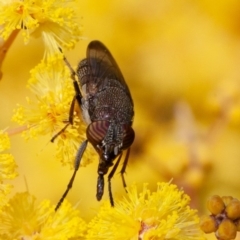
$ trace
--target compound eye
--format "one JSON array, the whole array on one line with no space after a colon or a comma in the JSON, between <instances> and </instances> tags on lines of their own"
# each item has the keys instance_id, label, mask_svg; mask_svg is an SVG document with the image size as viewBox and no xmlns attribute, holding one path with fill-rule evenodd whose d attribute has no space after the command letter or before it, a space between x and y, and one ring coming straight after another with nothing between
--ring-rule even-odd
<instances>
[{"instance_id":1,"label":"compound eye","mask_svg":"<svg viewBox=\"0 0 240 240\"><path fill-rule=\"evenodd\" d=\"M129 148L132 144L134 140L135 136L135 133L131 126L126 125L124 128L125 129L125 133L124 135L122 148L123 150Z\"/></svg>"},{"instance_id":2,"label":"compound eye","mask_svg":"<svg viewBox=\"0 0 240 240\"><path fill-rule=\"evenodd\" d=\"M86 130L88 140L91 142L94 147L95 147L100 144L106 135L110 124L108 121L95 121L97 122L93 122L88 126L87 131Z\"/></svg>"}]
</instances>

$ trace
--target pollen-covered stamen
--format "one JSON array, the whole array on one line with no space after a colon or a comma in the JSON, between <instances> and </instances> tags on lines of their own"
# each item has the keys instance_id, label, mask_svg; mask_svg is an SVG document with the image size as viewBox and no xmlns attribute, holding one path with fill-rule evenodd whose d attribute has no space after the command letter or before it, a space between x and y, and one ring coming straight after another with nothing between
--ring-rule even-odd
<instances>
[{"instance_id":1,"label":"pollen-covered stamen","mask_svg":"<svg viewBox=\"0 0 240 240\"><path fill-rule=\"evenodd\" d=\"M177 189L177 187L168 183L159 183L157 191L153 192L150 191L145 184L142 191L138 192L135 185L128 188L128 194L122 199L115 199L115 206L114 208L107 202L101 206L99 213L95 218L89 229L87 239L98 239L101 232L101 239L108 239L110 235L112 239L165 239L204 240L205 236L199 227L199 223L196 211L188 206L190 199L181 191Z\"/></svg>"}]
</instances>

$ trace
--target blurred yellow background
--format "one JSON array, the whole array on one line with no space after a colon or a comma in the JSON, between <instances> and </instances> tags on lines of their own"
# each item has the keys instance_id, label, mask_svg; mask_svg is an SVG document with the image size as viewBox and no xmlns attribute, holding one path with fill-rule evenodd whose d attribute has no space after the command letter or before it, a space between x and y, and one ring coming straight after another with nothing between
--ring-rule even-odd
<instances>
[{"instance_id":1,"label":"blurred yellow background","mask_svg":"<svg viewBox=\"0 0 240 240\"><path fill-rule=\"evenodd\" d=\"M122 71L131 91L135 106L134 128L136 136L132 149L126 177L128 185L135 182L141 187L141 183L148 182L153 190L157 181L168 181L173 178L173 182L184 189L191 197L193 206L204 212L206 199L212 194L229 195L240 198L240 39L240 1L236 0L223 1L191 0L155 0L149 1L139 0L119 1L101 0L103 1L83 0L77 2L76 12L79 18L79 24L83 25L83 38L74 49L66 54L70 63L75 67L79 61L85 57L86 48L89 42L96 39L102 41L110 50ZM14 182L15 192L26 191L25 177L29 190L40 200L47 198L56 204L64 191L72 172L54 159L54 147L49 141L49 136L26 142L19 136L13 136L11 150L15 157L20 175ZM25 97L32 94L25 88L29 74L29 70L39 63L43 55L43 42L39 39L34 39L25 47L21 35L19 35L8 53L3 65L3 77L0 83L0 109L1 113L0 124L1 129L17 126L10 122L12 111L18 103L25 105ZM68 197L72 204L79 202L79 209L88 220L93 216L99 205L95 198L97 174L97 161L85 168L80 169L73 187ZM115 198L124 194L120 175L116 174L112 182L113 193ZM107 187L103 199L108 199Z\"/></svg>"}]
</instances>

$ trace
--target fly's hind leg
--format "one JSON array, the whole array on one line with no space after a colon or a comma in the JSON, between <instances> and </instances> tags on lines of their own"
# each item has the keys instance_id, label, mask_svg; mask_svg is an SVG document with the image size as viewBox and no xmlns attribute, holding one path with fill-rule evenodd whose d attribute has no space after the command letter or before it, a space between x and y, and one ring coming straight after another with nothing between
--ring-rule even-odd
<instances>
[{"instance_id":1,"label":"fly's hind leg","mask_svg":"<svg viewBox=\"0 0 240 240\"><path fill-rule=\"evenodd\" d=\"M75 92L75 98L79 105L80 108L82 104L81 101L82 97L83 97L80 90L78 83L76 79L76 73L70 64L65 56L63 54L63 59L66 65L69 69L71 73L71 79L72 79ZM62 52L62 51L60 48L59 50Z\"/></svg>"},{"instance_id":2,"label":"fly's hind leg","mask_svg":"<svg viewBox=\"0 0 240 240\"><path fill-rule=\"evenodd\" d=\"M81 106L82 95L78 84L76 78L76 74L74 70L71 66L70 64L64 55L63 54L63 59L65 63L69 69L71 73L71 79L72 79L75 92L75 95L71 103L70 109L69 112L69 118L67 124L56 134L52 137L51 142L54 142L56 138L66 130L66 129L70 124L73 125L74 114L74 110L75 102L76 100L80 108ZM62 52L62 51L60 48L59 50Z\"/></svg>"}]
</instances>

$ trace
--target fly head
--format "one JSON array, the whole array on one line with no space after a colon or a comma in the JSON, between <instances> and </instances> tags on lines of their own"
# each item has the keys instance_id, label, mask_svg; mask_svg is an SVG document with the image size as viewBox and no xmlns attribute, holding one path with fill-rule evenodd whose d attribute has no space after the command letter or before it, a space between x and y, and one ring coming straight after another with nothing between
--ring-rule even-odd
<instances>
[{"instance_id":1,"label":"fly head","mask_svg":"<svg viewBox=\"0 0 240 240\"><path fill-rule=\"evenodd\" d=\"M112 123L108 121L97 121L90 124L87 129L87 137L98 153L99 155L98 175L97 186L97 195L96 193L97 200L101 200L104 192L104 175L107 174L109 167L113 166L113 162L115 158L119 156L118 162L120 161L122 155L122 151L129 148L132 144L134 140L135 135L131 125L124 124L124 125ZM112 172L108 176L109 187L110 201L113 206L113 201L110 184L111 175L113 175L118 165L118 163L116 163L113 168Z\"/></svg>"}]
</instances>

